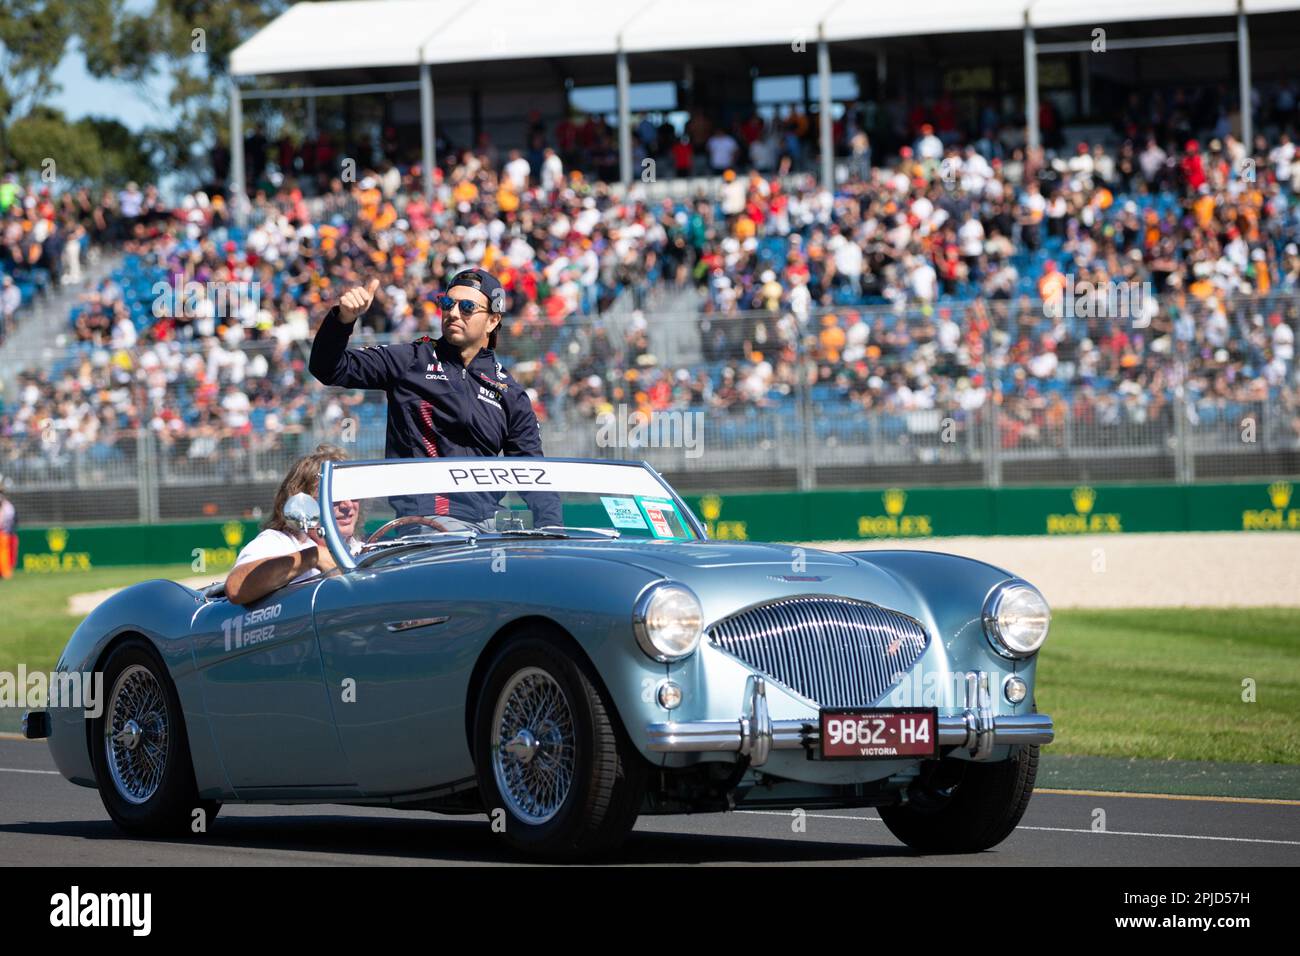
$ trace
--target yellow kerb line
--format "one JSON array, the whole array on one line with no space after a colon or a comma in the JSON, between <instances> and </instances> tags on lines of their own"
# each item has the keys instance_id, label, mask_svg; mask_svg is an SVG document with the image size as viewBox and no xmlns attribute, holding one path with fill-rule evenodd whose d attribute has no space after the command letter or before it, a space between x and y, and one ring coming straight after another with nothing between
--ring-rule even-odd
<instances>
[{"instance_id":1,"label":"yellow kerb line","mask_svg":"<svg viewBox=\"0 0 1300 956\"><path fill-rule=\"evenodd\" d=\"M1035 788L1034 792L1047 794L1148 799L1177 800L1205 802L1220 802L1273 805L1300 806L1300 800L1265 798L1149 793L1068 789Z\"/></svg>"}]
</instances>

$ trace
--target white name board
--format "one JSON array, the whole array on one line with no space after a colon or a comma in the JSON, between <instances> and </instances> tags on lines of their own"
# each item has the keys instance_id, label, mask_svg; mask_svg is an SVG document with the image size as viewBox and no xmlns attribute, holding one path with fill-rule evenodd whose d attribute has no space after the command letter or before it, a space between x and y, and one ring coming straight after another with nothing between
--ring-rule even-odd
<instances>
[{"instance_id":1,"label":"white name board","mask_svg":"<svg viewBox=\"0 0 1300 956\"><path fill-rule=\"evenodd\" d=\"M459 458L412 460L395 460L366 464L336 463L332 471L332 501L423 494L539 492L666 496L669 488L652 472L641 465L607 464L548 460L543 458L504 457L495 459Z\"/></svg>"}]
</instances>

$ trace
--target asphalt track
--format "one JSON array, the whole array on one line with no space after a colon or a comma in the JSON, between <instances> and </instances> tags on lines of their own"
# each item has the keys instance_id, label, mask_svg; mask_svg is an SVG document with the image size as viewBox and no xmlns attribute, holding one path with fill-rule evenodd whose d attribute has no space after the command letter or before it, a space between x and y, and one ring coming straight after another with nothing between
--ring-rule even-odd
<instances>
[{"instance_id":1,"label":"asphalt track","mask_svg":"<svg viewBox=\"0 0 1300 956\"><path fill-rule=\"evenodd\" d=\"M912 853L890 834L873 810L809 811L804 832L795 833L788 812L760 811L643 818L613 863L644 865L679 864L780 865L906 865L1296 866L1300 864L1300 801L1175 797L1039 790L1016 832L994 850L967 856L923 856ZM68 783L56 771L45 744L0 737L0 865L234 865L491 865L524 863L491 831L486 818L331 806L226 806L207 834L184 840L143 840L126 837L110 821L95 791ZM1092 829L1097 809L1105 811L1105 831Z\"/></svg>"}]
</instances>

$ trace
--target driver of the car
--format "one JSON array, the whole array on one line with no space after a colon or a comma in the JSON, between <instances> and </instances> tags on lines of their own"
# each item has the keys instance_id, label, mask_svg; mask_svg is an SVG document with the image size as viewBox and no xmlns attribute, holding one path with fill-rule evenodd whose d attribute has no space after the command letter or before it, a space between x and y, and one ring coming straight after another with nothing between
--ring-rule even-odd
<instances>
[{"instance_id":1,"label":"driver of the car","mask_svg":"<svg viewBox=\"0 0 1300 956\"><path fill-rule=\"evenodd\" d=\"M320 469L324 461L346 461L346 453L336 446L321 444L314 452L299 459L292 465L276 493L272 514L259 534L244 546L226 580L225 594L232 603L243 605L252 604L281 587L334 569L336 564L318 528L304 533L294 528L285 517L284 510L289 499L297 492L317 496ZM340 534L355 555L363 544L354 534L359 525L360 509L357 500L342 500L334 503L333 512Z\"/></svg>"}]
</instances>

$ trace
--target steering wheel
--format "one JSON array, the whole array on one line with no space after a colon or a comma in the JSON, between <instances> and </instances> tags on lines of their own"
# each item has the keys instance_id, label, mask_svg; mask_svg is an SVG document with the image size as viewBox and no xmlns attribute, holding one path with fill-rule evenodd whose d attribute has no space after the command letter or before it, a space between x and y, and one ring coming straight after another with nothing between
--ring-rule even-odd
<instances>
[{"instance_id":1,"label":"steering wheel","mask_svg":"<svg viewBox=\"0 0 1300 956\"><path fill-rule=\"evenodd\" d=\"M440 532L447 532L451 530L436 519L418 515L410 515L393 519L386 523L369 536L363 543L367 545L375 543L384 534L395 528L419 524L426 525Z\"/></svg>"}]
</instances>

